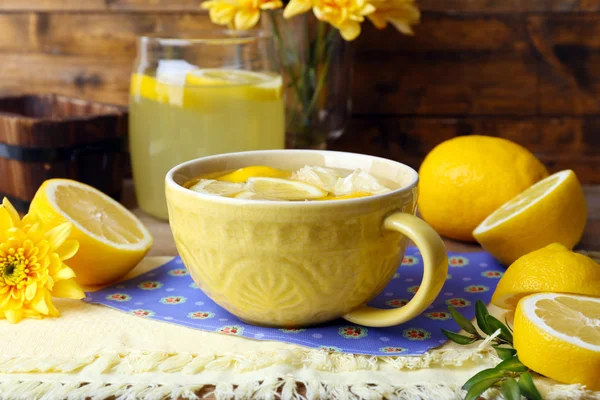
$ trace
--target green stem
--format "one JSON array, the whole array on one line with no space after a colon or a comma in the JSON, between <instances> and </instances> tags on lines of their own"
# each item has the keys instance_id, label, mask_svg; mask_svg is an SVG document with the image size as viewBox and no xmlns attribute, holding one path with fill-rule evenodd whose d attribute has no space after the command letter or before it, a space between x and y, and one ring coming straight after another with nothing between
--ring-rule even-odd
<instances>
[{"instance_id":1,"label":"green stem","mask_svg":"<svg viewBox=\"0 0 600 400\"><path fill-rule=\"evenodd\" d=\"M299 65L300 71L296 83L297 86L296 90L299 96L299 100L302 104L306 104L306 81L304 76L306 68L306 63L300 62L300 56L296 42L294 36L291 32L292 29L287 29L286 32L286 39L289 46L289 53L294 55L295 59L293 61L293 65Z\"/></svg>"},{"instance_id":2,"label":"green stem","mask_svg":"<svg viewBox=\"0 0 600 400\"><path fill-rule=\"evenodd\" d=\"M315 62L315 67L319 65L320 61L325 57L325 61L321 69L321 73L309 104L305 113L306 117L309 118L318 99L326 79L328 75L330 62L331 58L331 54L327 54L328 47L335 34L336 30L331 29L326 38L323 42L323 30L324 23L320 21L318 31L319 41L317 55Z\"/></svg>"},{"instance_id":3,"label":"green stem","mask_svg":"<svg viewBox=\"0 0 600 400\"><path fill-rule=\"evenodd\" d=\"M284 68L290 77L292 81L291 83L295 88L298 93L298 96L300 96L298 85L298 78L295 73L293 69L285 60L285 41L281 35L276 17L274 12L270 11L268 13L270 17L271 22L275 36L279 43L280 53L281 62Z\"/></svg>"}]
</instances>

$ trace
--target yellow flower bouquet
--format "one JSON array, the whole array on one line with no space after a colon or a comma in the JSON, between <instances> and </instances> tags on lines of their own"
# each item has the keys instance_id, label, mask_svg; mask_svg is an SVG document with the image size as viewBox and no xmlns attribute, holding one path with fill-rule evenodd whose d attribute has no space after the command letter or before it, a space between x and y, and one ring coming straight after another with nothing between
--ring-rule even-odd
<instances>
[{"instance_id":1,"label":"yellow flower bouquet","mask_svg":"<svg viewBox=\"0 0 600 400\"><path fill-rule=\"evenodd\" d=\"M341 135L350 110L349 100L352 75L351 54L347 43L356 39L361 34L361 24L368 19L377 29L383 29L389 24L404 34L412 34L412 26L420 21L420 13L414 0L292 0L285 2L278 0L207 0L201 6L208 10L211 22L236 30L247 30L255 28L263 16L263 28L271 33L276 41L286 84L287 119L287 146L299 148L323 148L327 139Z\"/></svg>"}]
</instances>

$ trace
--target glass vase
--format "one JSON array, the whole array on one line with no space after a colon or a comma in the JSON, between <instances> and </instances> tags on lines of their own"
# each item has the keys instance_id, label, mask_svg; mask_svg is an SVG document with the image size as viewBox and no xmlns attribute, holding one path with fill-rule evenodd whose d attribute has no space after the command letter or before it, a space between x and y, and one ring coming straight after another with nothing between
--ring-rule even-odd
<instances>
[{"instance_id":1,"label":"glass vase","mask_svg":"<svg viewBox=\"0 0 600 400\"><path fill-rule=\"evenodd\" d=\"M301 14L289 19L285 19L281 10L268 11L261 19L265 30L274 37L282 65L286 102L286 148L325 149L329 140L336 139L342 135L351 112L352 66L352 46L342 38L338 30L326 23L319 21L310 13Z\"/></svg>"}]
</instances>

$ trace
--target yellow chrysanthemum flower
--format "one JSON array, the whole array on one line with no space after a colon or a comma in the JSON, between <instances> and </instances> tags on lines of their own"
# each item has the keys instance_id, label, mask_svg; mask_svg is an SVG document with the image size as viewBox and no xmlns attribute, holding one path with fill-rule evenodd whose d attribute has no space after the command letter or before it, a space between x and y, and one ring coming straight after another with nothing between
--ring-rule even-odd
<instances>
[{"instance_id":1,"label":"yellow chrysanthemum flower","mask_svg":"<svg viewBox=\"0 0 600 400\"><path fill-rule=\"evenodd\" d=\"M284 18L290 18L308 11L313 7L313 0L291 0L287 5L283 13Z\"/></svg>"},{"instance_id":2,"label":"yellow chrysanthemum flower","mask_svg":"<svg viewBox=\"0 0 600 400\"><path fill-rule=\"evenodd\" d=\"M321 21L326 21L339 30L343 38L348 41L354 40L360 34L361 30L360 23L364 21L364 17L374 12L376 8L365 0L314 0L313 7L313 11L316 17Z\"/></svg>"},{"instance_id":3,"label":"yellow chrysanthemum flower","mask_svg":"<svg viewBox=\"0 0 600 400\"><path fill-rule=\"evenodd\" d=\"M212 22L219 25L225 25L232 29L239 30L247 30L252 28L259 22L261 10L271 10L281 8L283 4L281 0L210 0L202 3L202 8L209 10L209 16Z\"/></svg>"},{"instance_id":4,"label":"yellow chrysanthemum flower","mask_svg":"<svg viewBox=\"0 0 600 400\"><path fill-rule=\"evenodd\" d=\"M414 0L370 0L370 3L375 7L376 11L368 15L368 17L373 24L379 29L384 29L389 21L397 30L405 34L413 34L412 26L420 22L420 12L415 4Z\"/></svg>"},{"instance_id":5,"label":"yellow chrysanthemum flower","mask_svg":"<svg viewBox=\"0 0 600 400\"><path fill-rule=\"evenodd\" d=\"M59 312L52 303L52 297L80 299L84 297L84 293L74 280L75 272L62 262L74 256L80 246L76 240L67 240L73 226L68 222L45 232L42 222L33 216L28 214L21 220L17 212L5 197L0 207L0 318L5 318L12 323L17 323L24 318L42 318L46 316L60 316Z\"/></svg>"}]
</instances>

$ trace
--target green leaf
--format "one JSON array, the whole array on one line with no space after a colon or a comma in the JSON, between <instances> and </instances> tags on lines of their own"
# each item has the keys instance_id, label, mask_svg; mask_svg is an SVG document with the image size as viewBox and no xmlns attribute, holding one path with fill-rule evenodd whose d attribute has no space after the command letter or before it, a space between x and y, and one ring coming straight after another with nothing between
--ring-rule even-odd
<instances>
[{"instance_id":1,"label":"green leaf","mask_svg":"<svg viewBox=\"0 0 600 400\"><path fill-rule=\"evenodd\" d=\"M496 351L498 355L502 360L506 360L511 358L517 353L515 349L511 348L502 347L495 345L493 346L492 346Z\"/></svg>"},{"instance_id":2,"label":"green leaf","mask_svg":"<svg viewBox=\"0 0 600 400\"><path fill-rule=\"evenodd\" d=\"M486 316L489 315L488 311L485 305L481 300L477 300L476 305L476 318L479 329L488 335L491 335L494 331L487 323Z\"/></svg>"},{"instance_id":3,"label":"green leaf","mask_svg":"<svg viewBox=\"0 0 600 400\"><path fill-rule=\"evenodd\" d=\"M501 378L493 378L489 379L482 380L476 383L468 390L465 400L475 400L484 392L489 388L501 380Z\"/></svg>"},{"instance_id":4,"label":"green leaf","mask_svg":"<svg viewBox=\"0 0 600 400\"><path fill-rule=\"evenodd\" d=\"M442 333L450 340L458 344L465 345L470 344L478 340L475 338L468 336L461 335L447 330L445 329L441 329Z\"/></svg>"},{"instance_id":5,"label":"green leaf","mask_svg":"<svg viewBox=\"0 0 600 400\"><path fill-rule=\"evenodd\" d=\"M501 390L505 400L521 400L521 395L519 385L516 380L512 378L507 378L509 379L504 380L502 384Z\"/></svg>"},{"instance_id":6,"label":"green leaf","mask_svg":"<svg viewBox=\"0 0 600 400\"><path fill-rule=\"evenodd\" d=\"M521 362L517 356L512 357L512 358L505 360L498 364L495 368L503 371L518 372L527 372L528 368L523 364Z\"/></svg>"},{"instance_id":7,"label":"green leaf","mask_svg":"<svg viewBox=\"0 0 600 400\"><path fill-rule=\"evenodd\" d=\"M531 374L528 372L524 372L526 373L521 374L518 384L521 392L527 399L532 400L542 400L542 397L540 393L534 383Z\"/></svg>"},{"instance_id":8,"label":"green leaf","mask_svg":"<svg viewBox=\"0 0 600 400\"><path fill-rule=\"evenodd\" d=\"M493 329L494 332L500 328L501 334L500 332L499 338L500 338L512 345L513 341L513 337L511 333L505 325L493 316L488 314L485 318L487 323L489 327Z\"/></svg>"},{"instance_id":9,"label":"green leaf","mask_svg":"<svg viewBox=\"0 0 600 400\"><path fill-rule=\"evenodd\" d=\"M479 334L474 325L465 317L457 311L452 307L448 307L448 308L452 317L459 327L465 331L474 335L479 336Z\"/></svg>"},{"instance_id":10,"label":"green leaf","mask_svg":"<svg viewBox=\"0 0 600 400\"><path fill-rule=\"evenodd\" d=\"M467 381L462 387L463 390L469 390L476 384L484 380L495 379L502 379L505 375L504 371L498 370L495 368L491 368L480 371L476 374Z\"/></svg>"}]
</instances>

